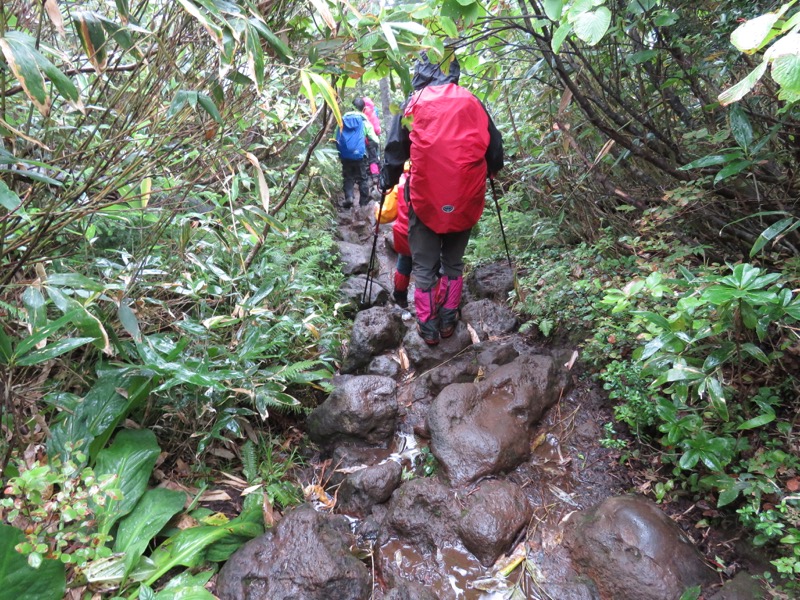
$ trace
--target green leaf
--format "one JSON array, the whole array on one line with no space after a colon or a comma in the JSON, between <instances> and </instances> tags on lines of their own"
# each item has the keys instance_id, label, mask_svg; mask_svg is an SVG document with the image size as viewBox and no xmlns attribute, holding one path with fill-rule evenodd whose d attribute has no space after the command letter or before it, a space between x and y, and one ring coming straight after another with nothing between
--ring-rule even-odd
<instances>
[{"instance_id":1,"label":"green leaf","mask_svg":"<svg viewBox=\"0 0 800 600\"><path fill-rule=\"evenodd\" d=\"M453 38L458 37L458 29L454 21L450 17L444 16L440 16L439 23L447 36Z\"/></svg>"},{"instance_id":2,"label":"green leaf","mask_svg":"<svg viewBox=\"0 0 800 600\"><path fill-rule=\"evenodd\" d=\"M796 92L800 91L800 54L794 53L792 54L785 54L777 57L773 60L771 68L771 75L774 81L780 85L782 89L791 92Z\"/></svg>"},{"instance_id":3,"label":"green leaf","mask_svg":"<svg viewBox=\"0 0 800 600\"><path fill-rule=\"evenodd\" d=\"M726 179L743 171L753 165L752 160L737 160L727 165L718 172L714 179L713 183L714 185Z\"/></svg>"},{"instance_id":4,"label":"green leaf","mask_svg":"<svg viewBox=\"0 0 800 600\"><path fill-rule=\"evenodd\" d=\"M573 24L575 33L577 37L591 46L595 45L600 41L608 30L611 22L611 13L608 8L601 6L595 10L581 13L575 20Z\"/></svg>"},{"instance_id":5,"label":"green leaf","mask_svg":"<svg viewBox=\"0 0 800 600\"><path fill-rule=\"evenodd\" d=\"M557 54L560 50L561 45L562 45L566 38L572 30L572 25L569 23L562 23L556 30L553 34L551 44L553 52Z\"/></svg>"},{"instance_id":6,"label":"green leaf","mask_svg":"<svg viewBox=\"0 0 800 600\"><path fill-rule=\"evenodd\" d=\"M16 600L61 600L64 596L66 588L66 581L64 565L57 561L49 559L44 559L36 570L28 564L25 556L15 550L15 546L25 540L25 535L17 528L4 524L0 524L0 581L2 585L2 591L0 595L4 598Z\"/></svg>"},{"instance_id":7,"label":"green leaf","mask_svg":"<svg viewBox=\"0 0 800 600\"><path fill-rule=\"evenodd\" d=\"M90 342L94 342L94 338L90 337L82 337L78 338L66 338L50 344L39 350L27 354L16 360L15 364L19 366L32 366L58 357Z\"/></svg>"},{"instance_id":8,"label":"green leaf","mask_svg":"<svg viewBox=\"0 0 800 600\"><path fill-rule=\"evenodd\" d=\"M197 99L199 104L218 124L222 124L223 120L213 100L205 93L198 93Z\"/></svg>"},{"instance_id":9,"label":"green leaf","mask_svg":"<svg viewBox=\"0 0 800 600\"><path fill-rule=\"evenodd\" d=\"M761 348L751 343L744 343L741 347L744 352L749 355L766 365L770 365L770 360Z\"/></svg>"},{"instance_id":10,"label":"green leaf","mask_svg":"<svg viewBox=\"0 0 800 600\"><path fill-rule=\"evenodd\" d=\"M140 342L142 337L137 318L133 311L124 298L119 304L118 315L123 327L136 342Z\"/></svg>"},{"instance_id":11,"label":"green leaf","mask_svg":"<svg viewBox=\"0 0 800 600\"><path fill-rule=\"evenodd\" d=\"M755 85L765 72L768 64L768 60L764 60L752 71L746 77L736 84L718 95L718 100L722 106L726 106L743 98Z\"/></svg>"},{"instance_id":12,"label":"green leaf","mask_svg":"<svg viewBox=\"0 0 800 600\"><path fill-rule=\"evenodd\" d=\"M702 379L706 377L705 373L699 369L685 365L677 364L667 372L667 382L682 381L690 381Z\"/></svg>"},{"instance_id":13,"label":"green leaf","mask_svg":"<svg viewBox=\"0 0 800 600\"><path fill-rule=\"evenodd\" d=\"M48 285L46 288L48 295L63 313L73 315L72 322L80 331L85 336L91 336L95 346L107 355L112 353L108 335L100 320L88 311L88 309L75 299L67 296L57 289Z\"/></svg>"},{"instance_id":14,"label":"green leaf","mask_svg":"<svg viewBox=\"0 0 800 600\"><path fill-rule=\"evenodd\" d=\"M70 313L50 322L39 330L34 332L29 336L21 340L17 345L14 355L17 357L23 357L31 350L41 342L71 323L74 314Z\"/></svg>"},{"instance_id":15,"label":"green leaf","mask_svg":"<svg viewBox=\"0 0 800 600\"><path fill-rule=\"evenodd\" d=\"M680 167L679 170L688 170L705 167L728 163L735 158L742 155L739 153L730 153L723 155L708 155L698 159Z\"/></svg>"},{"instance_id":16,"label":"green leaf","mask_svg":"<svg viewBox=\"0 0 800 600\"><path fill-rule=\"evenodd\" d=\"M642 317L651 323L662 329L664 332L669 332L673 329L669 321L661 315L653 312L645 311L633 311L630 313Z\"/></svg>"},{"instance_id":17,"label":"green leaf","mask_svg":"<svg viewBox=\"0 0 800 600\"><path fill-rule=\"evenodd\" d=\"M186 499L186 493L162 488L155 488L145 492L131 513L121 521L118 528L114 545L114 553L125 553L125 577L129 574L147 548L153 538L161 531L171 518L183 509Z\"/></svg>"},{"instance_id":18,"label":"green leaf","mask_svg":"<svg viewBox=\"0 0 800 600\"><path fill-rule=\"evenodd\" d=\"M563 8L563 0L544 0L544 10L547 17L552 21L558 21L560 20Z\"/></svg>"},{"instance_id":19,"label":"green leaf","mask_svg":"<svg viewBox=\"0 0 800 600\"><path fill-rule=\"evenodd\" d=\"M799 226L800 224L800 220L797 220L793 217L788 217L773 224L761 233L752 248L749 255L751 258L761 250L765 245L779 236L791 225L796 221Z\"/></svg>"},{"instance_id":20,"label":"green leaf","mask_svg":"<svg viewBox=\"0 0 800 600\"><path fill-rule=\"evenodd\" d=\"M741 106L737 104L731 107L729 114L731 131L736 142L746 152L752 143L753 137L753 130L750 121Z\"/></svg>"},{"instance_id":21,"label":"green leaf","mask_svg":"<svg viewBox=\"0 0 800 600\"><path fill-rule=\"evenodd\" d=\"M777 418L775 412L767 412L769 413L764 413L756 417L750 419L740 424L737 428L739 430L747 430L761 427L772 422Z\"/></svg>"},{"instance_id":22,"label":"green leaf","mask_svg":"<svg viewBox=\"0 0 800 600\"><path fill-rule=\"evenodd\" d=\"M292 60L293 56L290 48L276 35L268 28L264 22L259 19L251 18L249 22L258 33L275 52L283 63L287 64Z\"/></svg>"},{"instance_id":23,"label":"green leaf","mask_svg":"<svg viewBox=\"0 0 800 600\"><path fill-rule=\"evenodd\" d=\"M119 432L111 446L99 452L95 467L95 476L118 475L117 484L122 493L121 500L109 500L104 507L95 507L98 523L98 531L103 534L107 534L116 521L131 512L145 491L160 451L156 438L152 431L146 429L142 430L123 430Z\"/></svg>"},{"instance_id":24,"label":"green leaf","mask_svg":"<svg viewBox=\"0 0 800 600\"><path fill-rule=\"evenodd\" d=\"M732 486L732 487L721 490L718 497L717 507L719 508L727 505L734 501L739 495L741 491L740 487L736 486Z\"/></svg>"},{"instance_id":25,"label":"green leaf","mask_svg":"<svg viewBox=\"0 0 800 600\"><path fill-rule=\"evenodd\" d=\"M706 388L712 405L721 420L728 422L729 418L729 414L722 384L718 378L714 377L708 377L706 381Z\"/></svg>"},{"instance_id":26,"label":"green leaf","mask_svg":"<svg viewBox=\"0 0 800 600\"><path fill-rule=\"evenodd\" d=\"M324 100L333 113L339 127L342 127L342 119L335 92L328 82L321 76L313 71L307 70L303 70L307 75L311 81L316 91L322 95Z\"/></svg>"},{"instance_id":27,"label":"green leaf","mask_svg":"<svg viewBox=\"0 0 800 600\"><path fill-rule=\"evenodd\" d=\"M743 23L732 32L730 38L731 43L740 51L749 54L759 50L773 27L780 17L780 15L775 13L767 13Z\"/></svg>"},{"instance_id":28,"label":"green leaf","mask_svg":"<svg viewBox=\"0 0 800 600\"><path fill-rule=\"evenodd\" d=\"M83 11L73 14L73 23L84 51L98 74L102 73L106 69L107 63L107 57L106 38L101 16L91 11Z\"/></svg>"},{"instance_id":29,"label":"green leaf","mask_svg":"<svg viewBox=\"0 0 800 600\"><path fill-rule=\"evenodd\" d=\"M154 600L216 600L216 597L204 587L213 575L214 570L207 570L196 575L189 572L182 573L176 577L171 578L164 587L154 596Z\"/></svg>"},{"instance_id":30,"label":"green leaf","mask_svg":"<svg viewBox=\"0 0 800 600\"><path fill-rule=\"evenodd\" d=\"M46 89L44 76L39 67L36 57L38 53L35 49L34 40L28 36L19 32L11 31L6 33L4 37L0 37L0 49L6 60L6 64L17 79L26 95L30 98L37 110L44 116L50 115L51 99Z\"/></svg>"},{"instance_id":31,"label":"green leaf","mask_svg":"<svg viewBox=\"0 0 800 600\"><path fill-rule=\"evenodd\" d=\"M34 332L45 327L48 323L45 305L45 300L40 290L34 286L28 286L22 294L22 301L28 315L28 321L31 327L31 331Z\"/></svg>"},{"instance_id":32,"label":"green leaf","mask_svg":"<svg viewBox=\"0 0 800 600\"><path fill-rule=\"evenodd\" d=\"M48 275L46 283L50 286L61 287L67 287L79 290L83 290L97 292L104 292L106 288L104 284L96 280L84 276L77 273L55 273L57 274Z\"/></svg>"},{"instance_id":33,"label":"green leaf","mask_svg":"<svg viewBox=\"0 0 800 600\"><path fill-rule=\"evenodd\" d=\"M389 46L392 50L397 51L399 49L395 35L388 23L382 21L381 25L381 29L383 32Z\"/></svg>"},{"instance_id":34,"label":"green leaf","mask_svg":"<svg viewBox=\"0 0 800 600\"><path fill-rule=\"evenodd\" d=\"M21 205L21 201L19 197L16 193L9 189L5 182L0 179L0 205L10 211L16 210Z\"/></svg>"}]
</instances>

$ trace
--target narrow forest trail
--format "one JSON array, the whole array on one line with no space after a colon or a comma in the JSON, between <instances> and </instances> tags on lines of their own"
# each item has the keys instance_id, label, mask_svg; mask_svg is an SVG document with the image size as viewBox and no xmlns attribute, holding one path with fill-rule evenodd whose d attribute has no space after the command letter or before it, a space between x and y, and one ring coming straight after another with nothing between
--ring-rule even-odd
<instances>
[{"instance_id":1,"label":"narrow forest trail","mask_svg":"<svg viewBox=\"0 0 800 600\"><path fill-rule=\"evenodd\" d=\"M334 391L307 419L307 433L317 446L315 485L305 489L310 506L288 512L273 531L243 547L222 569L217 592L221 598L287 598L375 600L500 600L505 598L555 600L678 600L685 589L698 584L709 590L705 598L737 598L711 595L721 580L679 525L688 530L689 521L675 523L652 502L637 494L617 452L601 446L602 424L612 421L610 406L588 377L581 377L577 349L544 347L518 331L518 321L505 302L514 277L505 263L484 265L466 275L462 317L455 334L434 347L425 346L415 331L413 313L388 302L395 256L391 249L391 225L383 225L377 234L378 264L371 301L354 315L353 331L341 372L333 381ZM375 223L371 205L339 212L342 271L351 277L343 289L355 308L364 290ZM306 565L289 576L276 566L299 560Z\"/></svg>"}]
</instances>

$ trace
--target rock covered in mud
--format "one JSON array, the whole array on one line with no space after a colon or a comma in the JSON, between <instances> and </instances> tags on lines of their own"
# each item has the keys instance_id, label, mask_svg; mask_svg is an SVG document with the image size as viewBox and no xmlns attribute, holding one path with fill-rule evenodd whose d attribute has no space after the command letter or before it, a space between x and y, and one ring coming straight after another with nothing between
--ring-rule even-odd
<instances>
[{"instance_id":1,"label":"rock covered in mud","mask_svg":"<svg viewBox=\"0 0 800 600\"><path fill-rule=\"evenodd\" d=\"M353 516L362 517L367 514L374 505L386 502L391 496L393 491L401 484L402 466L394 460L388 460L380 464L369 466L347 475L345 479L339 488L337 496L338 501L337 508L339 512Z\"/></svg>"},{"instance_id":2,"label":"rock covered in mud","mask_svg":"<svg viewBox=\"0 0 800 600\"><path fill-rule=\"evenodd\" d=\"M391 499L383 530L378 543L383 543L392 537L397 537L427 553L435 553L436 548L454 542L456 538L452 525L457 521L458 513L453 492L435 479L427 478L419 478L407 482L398 489Z\"/></svg>"},{"instance_id":3,"label":"rock covered in mud","mask_svg":"<svg viewBox=\"0 0 800 600\"><path fill-rule=\"evenodd\" d=\"M310 414L307 421L308 434L312 441L328 450L339 444L370 445L386 445L393 437L398 409L396 394L397 385L393 379L374 375L345 377L325 401Z\"/></svg>"},{"instance_id":4,"label":"rock covered in mud","mask_svg":"<svg viewBox=\"0 0 800 600\"><path fill-rule=\"evenodd\" d=\"M618 600L678 600L686 588L707 583L713 578L714 573L704 562L701 555L676 524L651 501L641 497L623 496L607 499L591 510L573 516L565 540L577 568L594 581L603 598Z\"/></svg>"},{"instance_id":5,"label":"rock covered in mud","mask_svg":"<svg viewBox=\"0 0 800 600\"><path fill-rule=\"evenodd\" d=\"M398 378L402 370L400 363L391 356L381 355L373 358L368 365L367 371L369 374L378 375L389 377L394 379Z\"/></svg>"},{"instance_id":6,"label":"rock covered in mud","mask_svg":"<svg viewBox=\"0 0 800 600\"><path fill-rule=\"evenodd\" d=\"M431 405L428 415L428 428L431 438L431 450L440 462L447 477L453 485L465 485L485 476L497 474L510 470L528 459L530 452L530 430L546 410L556 402L565 383L562 369L549 355L520 356L514 361L495 370L479 383L453 384L444 388Z\"/></svg>"},{"instance_id":7,"label":"rock covered in mud","mask_svg":"<svg viewBox=\"0 0 800 600\"><path fill-rule=\"evenodd\" d=\"M397 347L403 338L406 328L399 310L391 306L376 306L359 312L356 317L352 331L347 355L341 370L345 373L351 373L368 364L371 358L389 349Z\"/></svg>"},{"instance_id":8,"label":"rock covered in mud","mask_svg":"<svg viewBox=\"0 0 800 600\"><path fill-rule=\"evenodd\" d=\"M766 600L769 596L757 578L746 572L740 572L732 579L724 583L720 589L711 596L708 596L708 600Z\"/></svg>"},{"instance_id":9,"label":"rock covered in mud","mask_svg":"<svg viewBox=\"0 0 800 600\"><path fill-rule=\"evenodd\" d=\"M365 600L371 596L371 574L365 565L349 552L352 538L346 517L318 513L308 506L302 506L286 514L273 530L249 542L232 555L221 570L217 582L216 596L223 600L275 600L293 598L308 600Z\"/></svg>"},{"instance_id":10,"label":"rock covered in mud","mask_svg":"<svg viewBox=\"0 0 800 600\"><path fill-rule=\"evenodd\" d=\"M461 539L465 547L473 553L485 567L491 566L502 554L507 552L522 528L528 524L532 515L532 510L522 489L511 481L489 480L482 483L466 500L467 507L462 515L458 525Z\"/></svg>"},{"instance_id":11,"label":"rock covered in mud","mask_svg":"<svg viewBox=\"0 0 800 600\"><path fill-rule=\"evenodd\" d=\"M462 317L465 322L470 324L480 340L484 341L490 338L505 335L514 331L518 324L518 320L512 311L506 306L488 299L484 299L468 303L462 308Z\"/></svg>"},{"instance_id":12,"label":"rock covered in mud","mask_svg":"<svg viewBox=\"0 0 800 600\"><path fill-rule=\"evenodd\" d=\"M440 340L438 345L430 346L424 342L417 332L416 327L410 328L403 340L403 345L411 364L418 371L423 371L440 364L455 356L472 344L472 340L464 323L459 320L453 335L449 338Z\"/></svg>"},{"instance_id":13,"label":"rock covered in mud","mask_svg":"<svg viewBox=\"0 0 800 600\"><path fill-rule=\"evenodd\" d=\"M477 300L486 298L500 302L505 302L510 291L514 290L514 273L507 263L503 262L481 266L472 271L465 280L468 300Z\"/></svg>"}]
</instances>

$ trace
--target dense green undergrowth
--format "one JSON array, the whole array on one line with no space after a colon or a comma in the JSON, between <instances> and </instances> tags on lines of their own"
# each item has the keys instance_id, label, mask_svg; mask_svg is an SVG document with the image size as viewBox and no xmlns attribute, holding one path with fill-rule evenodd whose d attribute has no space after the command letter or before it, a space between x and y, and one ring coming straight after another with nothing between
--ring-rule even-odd
<instances>
[{"instance_id":1,"label":"dense green undergrowth","mask_svg":"<svg viewBox=\"0 0 800 600\"><path fill-rule=\"evenodd\" d=\"M519 283L511 298L527 321L522 327L545 339L578 344L589 371L606 390L613 406L614 421L605 425L604 445L618 449L633 470L642 469L653 497L659 502L680 497L696 501L704 499L717 509L700 526L738 519L756 546L765 547L780 578L775 583L793 591L800 570L800 471L798 420L800 389L800 302L796 272L790 268L783 272L774 267L783 261L754 252L753 259L723 265L706 262L702 248L690 248L662 239L635 238L606 230L594 242L564 243L553 219L543 219L538 231L551 232L534 245L515 235L515 218L511 216L507 234L516 251ZM492 255L491 232L476 242L472 257L480 261Z\"/></svg>"}]
</instances>

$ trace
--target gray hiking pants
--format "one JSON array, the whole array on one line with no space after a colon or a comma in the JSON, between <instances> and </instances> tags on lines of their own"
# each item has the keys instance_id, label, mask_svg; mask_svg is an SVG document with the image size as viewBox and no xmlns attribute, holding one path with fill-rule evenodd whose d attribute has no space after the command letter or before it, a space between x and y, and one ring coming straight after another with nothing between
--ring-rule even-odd
<instances>
[{"instance_id":1,"label":"gray hiking pants","mask_svg":"<svg viewBox=\"0 0 800 600\"><path fill-rule=\"evenodd\" d=\"M369 202L369 181L367 173L367 166L363 160L353 160L341 159L342 169L343 189L346 201L353 202L354 198L354 184L358 183L360 196L360 204L363 206Z\"/></svg>"},{"instance_id":2,"label":"gray hiking pants","mask_svg":"<svg viewBox=\"0 0 800 600\"><path fill-rule=\"evenodd\" d=\"M417 288L421 290L431 289L436 283L441 273L451 278L456 278L462 275L464 266L463 258L471 233L471 229L465 231L443 234L437 234L418 219L409 204L409 245L412 252L413 272Z\"/></svg>"}]
</instances>

